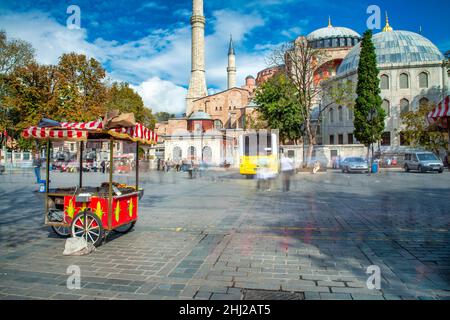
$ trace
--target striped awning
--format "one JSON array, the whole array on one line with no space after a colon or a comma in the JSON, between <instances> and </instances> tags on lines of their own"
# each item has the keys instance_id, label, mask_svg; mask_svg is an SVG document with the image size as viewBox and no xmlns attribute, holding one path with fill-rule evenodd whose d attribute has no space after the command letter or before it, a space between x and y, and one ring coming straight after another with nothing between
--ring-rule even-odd
<instances>
[{"instance_id":1,"label":"striped awning","mask_svg":"<svg viewBox=\"0 0 450 320\"><path fill-rule=\"evenodd\" d=\"M82 122L63 122L60 127L43 128L37 127L29 127L22 132L22 136L25 138L48 139L60 140L79 141L88 140L89 134L96 133L107 133L116 138L125 139L146 144L155 144L159 137L151 130L139 123L136 123L134 127L128 128L117 128L106 130L103 129L103 122L99 119L98 121Z\"/></svg>"},{"instance_id":2,"label":"striped awning","mask_svg":"<svg viewBox=\"0 0 450 320\"><path fill-rule=\"evenodd\" d=\"M450 117L450 106L449 108L450 100L450 96L448 96L438 104L436 108L429 113L427 117L428 122L431 124L435 123L439 121L441 125L447 126L447 117Z\"/></svg>"},{"instance_id":3,"label":"striped awning","mask_svg":"<svg viewBox=\"0 0 450 320\"><path fill-rule=\"evenodd\" d=\"M75 130L67 129L69 130L59 129L47 128L33 127L29 127L22 132L22 136L25 138L46 139L63 140L76 141L87 140L88 135L88 131L82 130Z\"/></svg>"},{"instance_id":4,"label":"striped awning","mask_svg":"<svg viewBox=\"0 0 450 320\"><path fill-rule=\"evenodd\" d=\"M103 129L103 123L100 119L96 121L84 122L62 122L61 125L62 128L71 129L90 130L99 130Z\"/></svg>"}]
</instances>

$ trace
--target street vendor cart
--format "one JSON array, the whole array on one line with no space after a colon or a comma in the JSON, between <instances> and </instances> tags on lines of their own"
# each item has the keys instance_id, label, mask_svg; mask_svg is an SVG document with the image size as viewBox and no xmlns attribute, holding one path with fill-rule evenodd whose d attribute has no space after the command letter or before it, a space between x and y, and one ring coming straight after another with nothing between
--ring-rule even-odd
<instances>
[{"instance_id":1,"label":"street vendor cart","mask_svg":"<svg viewBox=\"0 0 450 320\"><path fill-rule=\"evenodd\" d=\"M130 186L113 182L113 170L109 170L109 180L96 187L83 186L83 170L79 170L79 181L77 186L61 188L52 187L49 178L49 167L50 161L46 161L45 216L45 225L51 227L58 236L84 237L86 241L98 246L110 231L125 233L132 229L138 218L138 201L142 196L144 190L139 188L139 159L138 154L139 144L154 144L157 140L157 135L141 124L135 122L134 126L109 128L102 120L84 123L60 123L50 126L36 126L25 129L21 134L25 138L45 140L47 144L46 150L47 154L46 158L50 159L51 142L56 140L63 141L74 141L79 143L79 168L83 168L83 150L86 142L91 141L109 142L109 160L112 168L114 168L114 144L118 141L130 141L136 144L136 174L135 185Z\"/></svg>"}]
</instances>

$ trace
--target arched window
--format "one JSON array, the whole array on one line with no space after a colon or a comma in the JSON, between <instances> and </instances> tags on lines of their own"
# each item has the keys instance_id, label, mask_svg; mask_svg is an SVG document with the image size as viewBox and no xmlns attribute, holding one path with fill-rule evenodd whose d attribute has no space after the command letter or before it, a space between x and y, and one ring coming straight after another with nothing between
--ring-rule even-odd
<instances>
[{"instance_id":1,"label":"arched window","mask_svg":"<svg viewBox=\"0 0 450 320\"><path fill-rule=\"evenodd\" d=\"M339 122L343 122L343 110L342 106L339 106L338 109L338 114Z\"/></svg>"},{"instance_id":2,"label":"arched window","mask_svg":"<svg viewBox=\"0 0 450 320\"><path fill-rule=\"evenodd\" d=\"M205 146L203 149L202 154L202 161L207 162L205 163L210 163L212 160L212 150L209 146Z\"/></svg>"},{"instance_id":3,"label":"arched window","mask_svg":"<svg viewBox=\"0 0 450 320\"><path fill-rule=\"evenodd\" d=\"M384 110L387 117L391 116L390 115L390 103L387 99L383 100L382 105L381 105L383 110Z\"/></svg>"},{"instance_id":4,"label":"arched window","mask_svg":"<svg viewBox=\"0 0 450 320\"><path fill-rule=\"evenodd\" d=\"M419 74L419 87L422 88L428 88L429 84L428 86L428 74L425 72L423 72Z\"/></svg>"},{"instance_id":5,"label":"arched window","mask_svg":"<svg viewBox=\"0 0 450 320\"><path fill-rule=\"evenodd\" d=\"M389 76L385 75L382 75L381 77L380 86L382 90L389 90L390 86L389 85Z\"/></svg>"},{"instance_id":6,"label":"arched window","mask_svg":"<svg viewBox=\"0 0 450 320\"><path fill-rule=\"evenodd\" d=\"M429 100L425 97L424 97L420 99L419 102L419 108L426 107L429 105Z\"/></svg>"},{"instance_id":7,"label":"arched window","mask_svg":"<svg viewBox=\"0 0 450 320\"><path fill-rule=\"evenodd\" d=\"M330 123L333 123L334 121L334 110L332 107L329 112L329 118L330 116L329 120L330 118Z\"/></svg>"},{"instance_id":8,"label":"arched window","mask_svg":"<svg viewBox=\"0 0 450 320\"><path fill-rule=\"evenodd\" d=\"M180 147L177 146L173 148L173 160L178 162L179 161L182 159L182 151Z\"/></svg>"},{"instance_id":9,"label":"arched window","mask_svg":"<svg viewBox=\"0 0 450 320\"><path fill-rule=\"evenodd\" d=\"M194 146L190 146L188 149L188 159L195 159L196 157L196 150Z\"/></svg>"},{"instance_id":10,"label":"arched window","mask_svg":"<svg viewBox=\"0 0 450 320\"><path fill-rule=\"evenodd\" d=\"M400 89L408 89L409 87L409 77L406 73L402 73L401 75L400 73Z\"/></svg>"},{"instance_id":11,"label":"arched window","mask_svg":"<svg viewBox=\"0 0 450 320\"><path fill-rule=\"evenodd\" d=\"M409 101L406 99L402 99L400 102L400 111L401 115L402 115L410 111L409 108Z\"/></svg>"},{"instance_id":12,"label":"arched window","mask_svg":"<svg viewBox=\"0 0 450 320\"><path fill-rule=\"evenodd\" d=\"M218 120L214 120L214 128L218 130L221 130L223 128L223 124L222 121L217 119Z\"/></svg>"}]
</instances>

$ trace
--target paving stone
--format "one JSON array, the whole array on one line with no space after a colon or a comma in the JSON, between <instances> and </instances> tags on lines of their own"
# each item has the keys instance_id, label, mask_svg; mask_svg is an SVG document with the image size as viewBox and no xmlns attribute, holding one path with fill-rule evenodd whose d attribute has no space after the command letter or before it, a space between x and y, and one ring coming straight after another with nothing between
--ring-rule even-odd
<instances>
[{"instance_id":1,"label":"paving stone","mask_svg":"<svg viewBox=\"0 0 450 320\"><path fill-rule=\"evenodd\" d=\"M352 298L350 294L342 293L320 293L320 298L323 300L352 300Z\"/></svg>"},{"instance_id":2,"label":"paving stone","mask_svg":"<svg viewBox=\"0 0 450 320\"><path fill-rule=\"evenodd\" d=\"M209 300L211 298L212 294L211 292L207 291L198 291L194 298L196 299Z\"/></svg>"},{"instance_id":3,"label":"paving stone","mask_svg":"<svg viewBox=\"0 0 450 320\"><path fill-rule=\"evenodd\" d=\"M220 180L209 178L187 179L183 173L144 172L141 176L141 187L158 191L157 196L146 194L140 201L140 219L133 232L119 237L112 237L95 252L87 256L75 257L61 256L64 239L49 237L47 228L42 228L42 215L35 213L35 207L42 207L42 202L33 191L32 175L0 175L0 299L57 299L61 297L87 299L217 299L242 296L241 289L265 290L303 295L305 299L353 298L358 299L446 299L450 290L450 283L447 276L450 272L447 219L446 213L449 173L438 175L408 175L382 172L374 178L361 175L345 175L331 170L321 175L294 175L293 192L286 194L274 187L270 193L255 192L255 181L246 181L232 171L217 173ZM66 289L67 265L79 265L82 271L82 291L74 291ZM374 264L381 268L382 291L368 290L366 286L366 267ZM75 183L76 175L54 172L54 181ZM88 178L100 183L105 177L94 174ZM203 197L197 196L200 189Z\"/></svg>"}]
</instances>

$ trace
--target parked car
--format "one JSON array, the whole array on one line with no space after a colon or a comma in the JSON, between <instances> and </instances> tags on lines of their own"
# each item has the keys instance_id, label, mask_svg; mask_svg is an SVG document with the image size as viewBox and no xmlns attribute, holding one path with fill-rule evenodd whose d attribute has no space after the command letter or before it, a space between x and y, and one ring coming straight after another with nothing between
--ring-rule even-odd
<instances>
[{"instance_id":1,"label":"parked car","mask_svg":"<svg viewBox=\"0 0 450 320\"><path fill-rule=\"evenodd\" d=\"M407 173L412 170L416 170L423 173L429 171L436 171L440 173L444 172L444 164L436 155L431 152L414 152L405 154L405 159L404 168Z\"/></svg>"},{"instance_id":2,"label":"parked car","mask_svg":"<svg viewBox=\"0 0 450 320\"><path fill-rule=\"evenodd\" d=\"M5 166L1 164L0 165L0 174L3 174L5 171Z\"/></svg>"},{"instance_id":3,"label":"parked car","mask_svg":"<svg viewBox=\"0 0 450 320\"><path fill-rule=\"evenodd\" d=\"M342 170L342 172L349 172L347 173L356 172L369 172L369 168L367 162L364 158L360 157L348 157L350 158L345 158L342 162L341 160L340 166Z\"/></svg>"}]
</instances>

